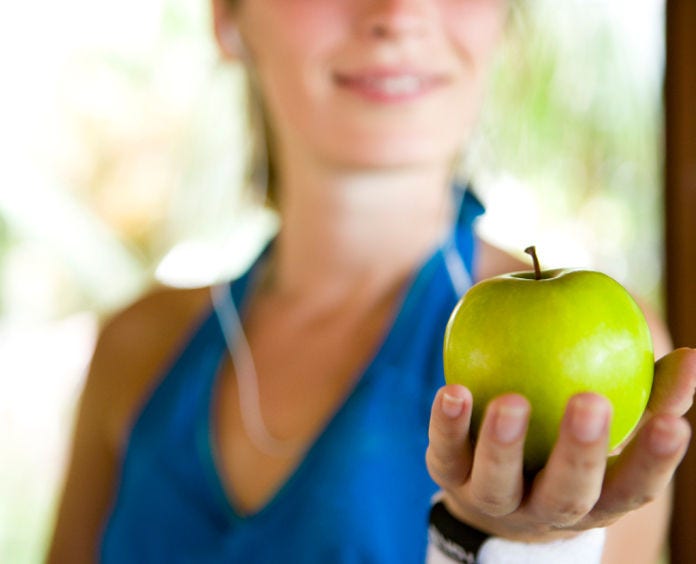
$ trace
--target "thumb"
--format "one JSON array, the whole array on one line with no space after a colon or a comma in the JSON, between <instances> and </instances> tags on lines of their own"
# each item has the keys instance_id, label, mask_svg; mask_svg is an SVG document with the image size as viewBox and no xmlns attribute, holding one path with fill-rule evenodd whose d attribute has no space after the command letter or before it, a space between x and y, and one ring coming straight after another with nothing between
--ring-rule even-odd
<instances>
[{"instance_id":1,"label":"thumb","mask_svg":"<svg viewBox=\"0 0 696 564\"><path fill-rule=\"evenodd\" d=\"M653 389L648 406L648 411L653 414L666 414L678 417L682 416L689 410L693 403L694 391L696 387L696 349L680 348L663 357L656 363Z\"/></svg>"}]
</instances>

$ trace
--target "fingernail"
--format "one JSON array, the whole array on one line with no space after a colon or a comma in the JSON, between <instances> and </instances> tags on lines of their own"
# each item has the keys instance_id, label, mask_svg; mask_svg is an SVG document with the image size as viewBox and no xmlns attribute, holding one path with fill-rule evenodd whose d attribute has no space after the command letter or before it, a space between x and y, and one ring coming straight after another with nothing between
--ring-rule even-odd
<instances>
[{"instance_id":1,"label":"fingernail","mask_svg":"<svg viewBox=\"0 0 696 564\"><path fill-rule=\"evenodd\" d=\"M658 419L655 423L653 428L650 433L650 448L655 454L664 456L674 454L681 446L682 442L682 438L681 434L675 433L668 423L662 420Z\"/></svg>"},{"instance_id":2,"label":"fingernail","mask_svg":"<svg viewBox=\"0 0 696 564\"><path fill-rule=\"evenodd\" d=\"M572 416L571 417L571 431L577 440L584 443L591 443L600 439L604 433L607 421L607 412L604 407L589 399L580 397L574 399Z\"/></svg>"},{"instance_id":3,"label":"fingernail","mask_svg":"<svg viewBox=\"0 0 696 564\"><path fill-rule=\"evenodd\" d=\"M463 410L464 402L464 398L457 397L449 394L445 392L443 395L441 405L442 412L448 417L453 419L458 417L462 414Z\"/></svg>"},{"instance_id":4,"label":"fingernail","mask_svg":"<svg viewBox=\"0 0 696 564\"><path fill-rule=\"evenodd\" d=\"M519 439L523 435L525 426L527 407L520 405L503 405L498 408L496 415L494 426L495 435L498 440L503 443L511 443Z\"/></svg>"}]
</instances>

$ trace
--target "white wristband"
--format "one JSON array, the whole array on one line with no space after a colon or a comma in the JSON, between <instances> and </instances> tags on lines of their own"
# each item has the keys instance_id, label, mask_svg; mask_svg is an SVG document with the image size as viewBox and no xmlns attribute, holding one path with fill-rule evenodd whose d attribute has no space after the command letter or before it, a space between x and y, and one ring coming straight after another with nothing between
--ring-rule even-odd
<instances>
[{"instance_id":1,"label":"white wristband","mask_svg":"<svg viewBox=\"0 0 696 564\"><path fill-rule=\"evenodd\" d=\"M586 531L572 538L543 543L527 543L507 540L502 538L492 537L486 540L481 547L476 561L480 564L597 564L601 562L606 534L606 529L599 528Z\"/></svg>"}]
</instances>

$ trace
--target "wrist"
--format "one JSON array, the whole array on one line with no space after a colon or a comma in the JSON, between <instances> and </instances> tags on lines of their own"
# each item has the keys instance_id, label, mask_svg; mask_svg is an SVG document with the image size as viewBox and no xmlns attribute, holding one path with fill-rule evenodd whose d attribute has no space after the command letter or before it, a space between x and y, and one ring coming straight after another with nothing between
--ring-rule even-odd
<instances>
[{"instance_id":1,"label":"wrist","mask_svg":"<svg viewBox=\"0 0 696 564\"><path fill-rule=\"evenodd\" d=\"M488 534L466 524L450 513L443 500L439 499L434 501L430 511L428 535L430 547L436 552L444 556L451 562L470 564L477 562L477 557L485 541L490 538ZM435 560L429 558L429 562L435 564Z\"/></svg>"},{"instance_id":2,"label":"wrist","mask_svg":"<svg viewBox=\"0 0 696 564\"><path fill-rule=\"evenodd\" d=\"M433 500L430 513L428 535L429 542L427 560L428 564L506 564L592 564L601 562L606 533L605 529L593 529L562 538L531 542L497 537L468 525L452 513L444 501L442 494L438 494Z\"/></svg>"}]
</instances>

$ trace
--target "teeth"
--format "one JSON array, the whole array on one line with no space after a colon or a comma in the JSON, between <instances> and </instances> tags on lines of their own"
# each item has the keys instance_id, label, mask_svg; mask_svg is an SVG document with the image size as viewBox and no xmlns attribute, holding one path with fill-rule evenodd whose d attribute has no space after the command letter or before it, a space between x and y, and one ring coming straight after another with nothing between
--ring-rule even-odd
<instances>
[{"instance_id":1,"label":"teeth","mask_svg":"<svg viewBox=\"0 0 696 564\"><path fill-rule=\"evenodd\" d=\"M404 75L404 76L373 78L368 81L368 85L372 88L382 91L388 95L400 95L413 93L421 89L423 82L419 77L410 75Z\"/></svg>"}]
</instances>

